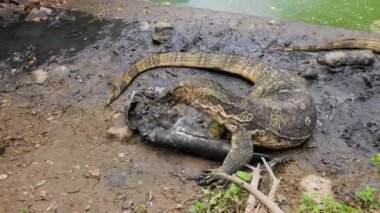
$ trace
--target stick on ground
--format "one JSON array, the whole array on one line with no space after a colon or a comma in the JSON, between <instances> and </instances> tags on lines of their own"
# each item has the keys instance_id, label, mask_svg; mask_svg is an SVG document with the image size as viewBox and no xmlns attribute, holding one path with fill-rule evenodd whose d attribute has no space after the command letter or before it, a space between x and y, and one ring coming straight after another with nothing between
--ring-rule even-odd
<instances>
[{"instance_id":1,"label":"stick on ground","mask_svg":"<svg viewBox=\"0 0 380 213\"><path fill-rule=\"evenodd\" d=\"M263 162L268 172L273 180L273 183L270 192L268 196L265 195L257 189L258 188L252 185L254 184L249 184L243 180L234 175L230 175L223 173L218 173L218 175L225 179L237 184L248 191L248 192L256 197L270 212L277 213L283 213L283 212L279 206L274 202L274 195L278 187L280 180L275 177L272 170L264 159L262 159ZM247 203L250 205L253 203ZM263 209L259 209L259 211L261 210L265 210ZM259 175L255 175L258 176L260 179Z\"/></svg>"}]
</instances>

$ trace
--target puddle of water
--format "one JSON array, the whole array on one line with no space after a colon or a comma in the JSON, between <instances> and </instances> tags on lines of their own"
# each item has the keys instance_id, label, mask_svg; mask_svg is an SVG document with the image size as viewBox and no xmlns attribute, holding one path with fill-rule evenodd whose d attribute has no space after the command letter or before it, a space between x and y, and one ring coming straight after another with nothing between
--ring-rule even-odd
<instances>
[{"instance_id":1,"label":"puddle of water","mask_svg":"<svg viewBox=\"0 0 380 213\"><path fill-rule=\"evenodd\" d=\"M30 58L35 57L37 61L36 65L40 65L52 56L61 53L61 51L66 50L66 57L70 56L79 51L98 40L109 36L113 38L117 37L120 33L124 26L121 21L113 20L112 22L99 19L91 15L80 12L68 11L57 16L52 20L39 23L34 23L23 21L17 22L0 27L0 61L8 59L13 67L25 64Z\"/></svg>"},{"instance_id":2,"label":"puddle of water","mask_svg":"<svg viewBox=\"0 0 380 213\"><path fill-rule=\"evenodd\" d=\"M380 0L342 0L338 1L324 0L241 0L237 1L233 0L149 0L157 3L178 5L209 9L213 10L234 12L264 17L280 18L282 19L300 21L314 24L327 25L337 27L346 28L365 31L380 32Z\"/></svg>"}]
</instances>

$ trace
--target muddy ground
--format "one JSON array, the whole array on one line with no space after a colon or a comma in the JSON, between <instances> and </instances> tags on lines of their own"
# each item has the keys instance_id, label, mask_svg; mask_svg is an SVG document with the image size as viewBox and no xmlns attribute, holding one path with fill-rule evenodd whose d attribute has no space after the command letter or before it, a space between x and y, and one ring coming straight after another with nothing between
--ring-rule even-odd
<instances>
[{"instance_id":1,"label":"muddy ground","mask_svg":"<svg viewBox=\"0 0 380 213\"><path fill-rule=\"evenodd\" d=\"M379 34L373 34L225 13L213 12L199 9L167 7L132 1L94 1L68 2L67 7L82 12L73 14L78 23L69 18L74 24L64 22L53 26L61 33L48 35L43 26L39 32L29 24L23 29L24 23L8 24L7 32L18 32L19 38L2 37L1 46L10 54L1 54L0 65L0 145L5 146L0 155L0 174L7 177L0 180L0 212L16 212L26 208L40 212L48 211L67 212L120 212L124 210L136 210L140 204L147 204L148 212L173 211L186 211L191 200L200 189L194 182L185 180L185 176L198 174L201 170L214 165L210 161L141 142L136 136L126 143L105 137L105 132L110 125L113 114L121 110L130 91L151 86L165 87L179 76L187 74L204 74L219 79L228 87L235 90L247 88L249 84L232 76L223 76L197 70L168 68L158 69L142 75L134 82L130 90L113 105L113 110L102 108L112 89L109 83L118 85L125 70L138 60L146 56L162 52L206 50L240 54L266 60L278 66L288 68L311 79L307 80L318 109L318 124L313 138L303 146L292 150L272 152L263 151L274 156L290 156L295 159L277 169L275 173L283 179L279 193L286 195L288 208L295 208L301 195L299 180L306 175L314 172L331 179L336 196L348 202L352 201L353 192L367 184L379 188L379 183L368 162L369 157L380 151L380 56L372 66L358 67L328 68L315 63L315 54L301 53L267 52L265 48L291 44L319 43L345 37L369 37L380 38ZM152 26L157 22L166 22L174 27L169 33L169 40L160 45L152 42ZM32 73L39 68L47 72L48 78L39 85ZM37 33L33 38L21 36L29 31ZM26 64L33 56L38 60L35 64Z\"/></svg>"}]
</instances>

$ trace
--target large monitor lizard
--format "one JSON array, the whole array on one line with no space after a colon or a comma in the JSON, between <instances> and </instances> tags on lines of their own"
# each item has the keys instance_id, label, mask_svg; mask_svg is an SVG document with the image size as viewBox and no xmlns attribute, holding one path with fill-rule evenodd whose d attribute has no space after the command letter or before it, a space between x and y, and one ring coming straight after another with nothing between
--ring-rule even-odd
<instances>
[{"instance_id":1,"label":"large monitor lizard","mask_svg":"<svg viewBox=\"0 0 380 213\"><path fill-rule=\"evenodd\" d=\"M211 116L215 121L227 128L232 133L231 149L220 167L211 171L210 173L201 175L200 184L208 184L217 179L217 173L222 172L229 174L233 173L250 160L253 152L253 144L260 144L263 148L278 149L294 147L299 145L312 135L316 122L316 109L313 101L306 89L305 80L287 70L279 69L262 60L228 54L198 52L200 53L170 53L155 55L144 59L136 63L126 73L123 81L119 88L114 92L107 102L107 106L119 97L137 75L148 70L160 67L179 67L204 68L216 71L235 74L248 80L255 85L249 90L236 94L226 89L219 83L206 78L184 78L176 82L166 95L172 96L175 100L192 106Z\"/></svg>"},{"instance_id":2,"label":"large monitor lizard","mask_svg":"<svg viewBox=\"0 0 380 213\"><path fill-rule=\"evenodd\" d=\"M318 45L293 46L290 47L280 48L280 50L287 51L322 51L326 50L343 49L366 49L371 50L376 53L380 53L380 39L368 38L349 38L347 39L338 40L331 42L327 43Z\"/></svg>"}]
</instances>

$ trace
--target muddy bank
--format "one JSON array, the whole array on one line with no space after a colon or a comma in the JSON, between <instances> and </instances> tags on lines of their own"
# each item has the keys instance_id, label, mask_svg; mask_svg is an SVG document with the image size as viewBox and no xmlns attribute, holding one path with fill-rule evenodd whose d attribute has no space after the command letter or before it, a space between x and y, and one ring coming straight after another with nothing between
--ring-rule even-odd
<instances>
[{"instance_id":1,"label":"muddy bank","mask_svg":"<svg viewBox=\"0 0 380 213\"><path fill-rule=\"evenodd\" d=\"M301 75L309 76L308 85L316 102L319 120L314 138L301 147L291 150L266 153L275 156L290 156L295 160L278 169L278 176L283 176L283 184L280 193L286 193L288 205L294 207L299 198L298 183L301 177L311 173L319 173L333 180L333 189L339 197L349 199L353 191L367 183L378 184L369 169L368 158L380 150L379 114L380 90L380 59L378 55L371 66L329 68L316 63L315 54L303 53L268 52L265 48L293 44L318 43L344 37L380 37L379 35L258 18L196 9L164 7L130 1L83 1L69 2L69 6L86 12L90 11L107 17L105 29L109 36L98 38L68 57L58 51L54 54L59 59L53 62L41 60L41 65L26 70L22 65L8 63L7 59L2 59L0 86L8 85L11 89L0 93L1 102L0 115L0 143L5 146L5 152L0 157L0 173L8 175L6 179L0 181L0 211L18 211L23 208L39 210L78 211L120 211L124 209L137 209L141 203L153 212L174 210L185 211L189 202L198 189L193 182L186 181L185 177L197 174L203 169L210 167L210 161L205 160L140 142L136 137L124 144L104 136L114 112L102 108L112 89L109 83L118 85L125 70L141 58L157 53L173 51L217 51L244 55L266 60L278 66L292 69ZM131 91L149 87L165 87L181 75L205 75L221 81L227 88L236 91L249 88L249 84L233 76L226 76L199 70L168 68L162 68L142 74L113 106L114 111L121 111L125 101ZM152 40L155 22L163 22L172 27L165 32L168 36L159 42ZM117 18L123 22L120 34L113 34L107 27ZM47 78L38 85L33 73L38 67L47 73ZM12 69L16 69L18 74L12 74ZM93 33L101 32L98 28Z\"/></svg>"}]
</instances>

